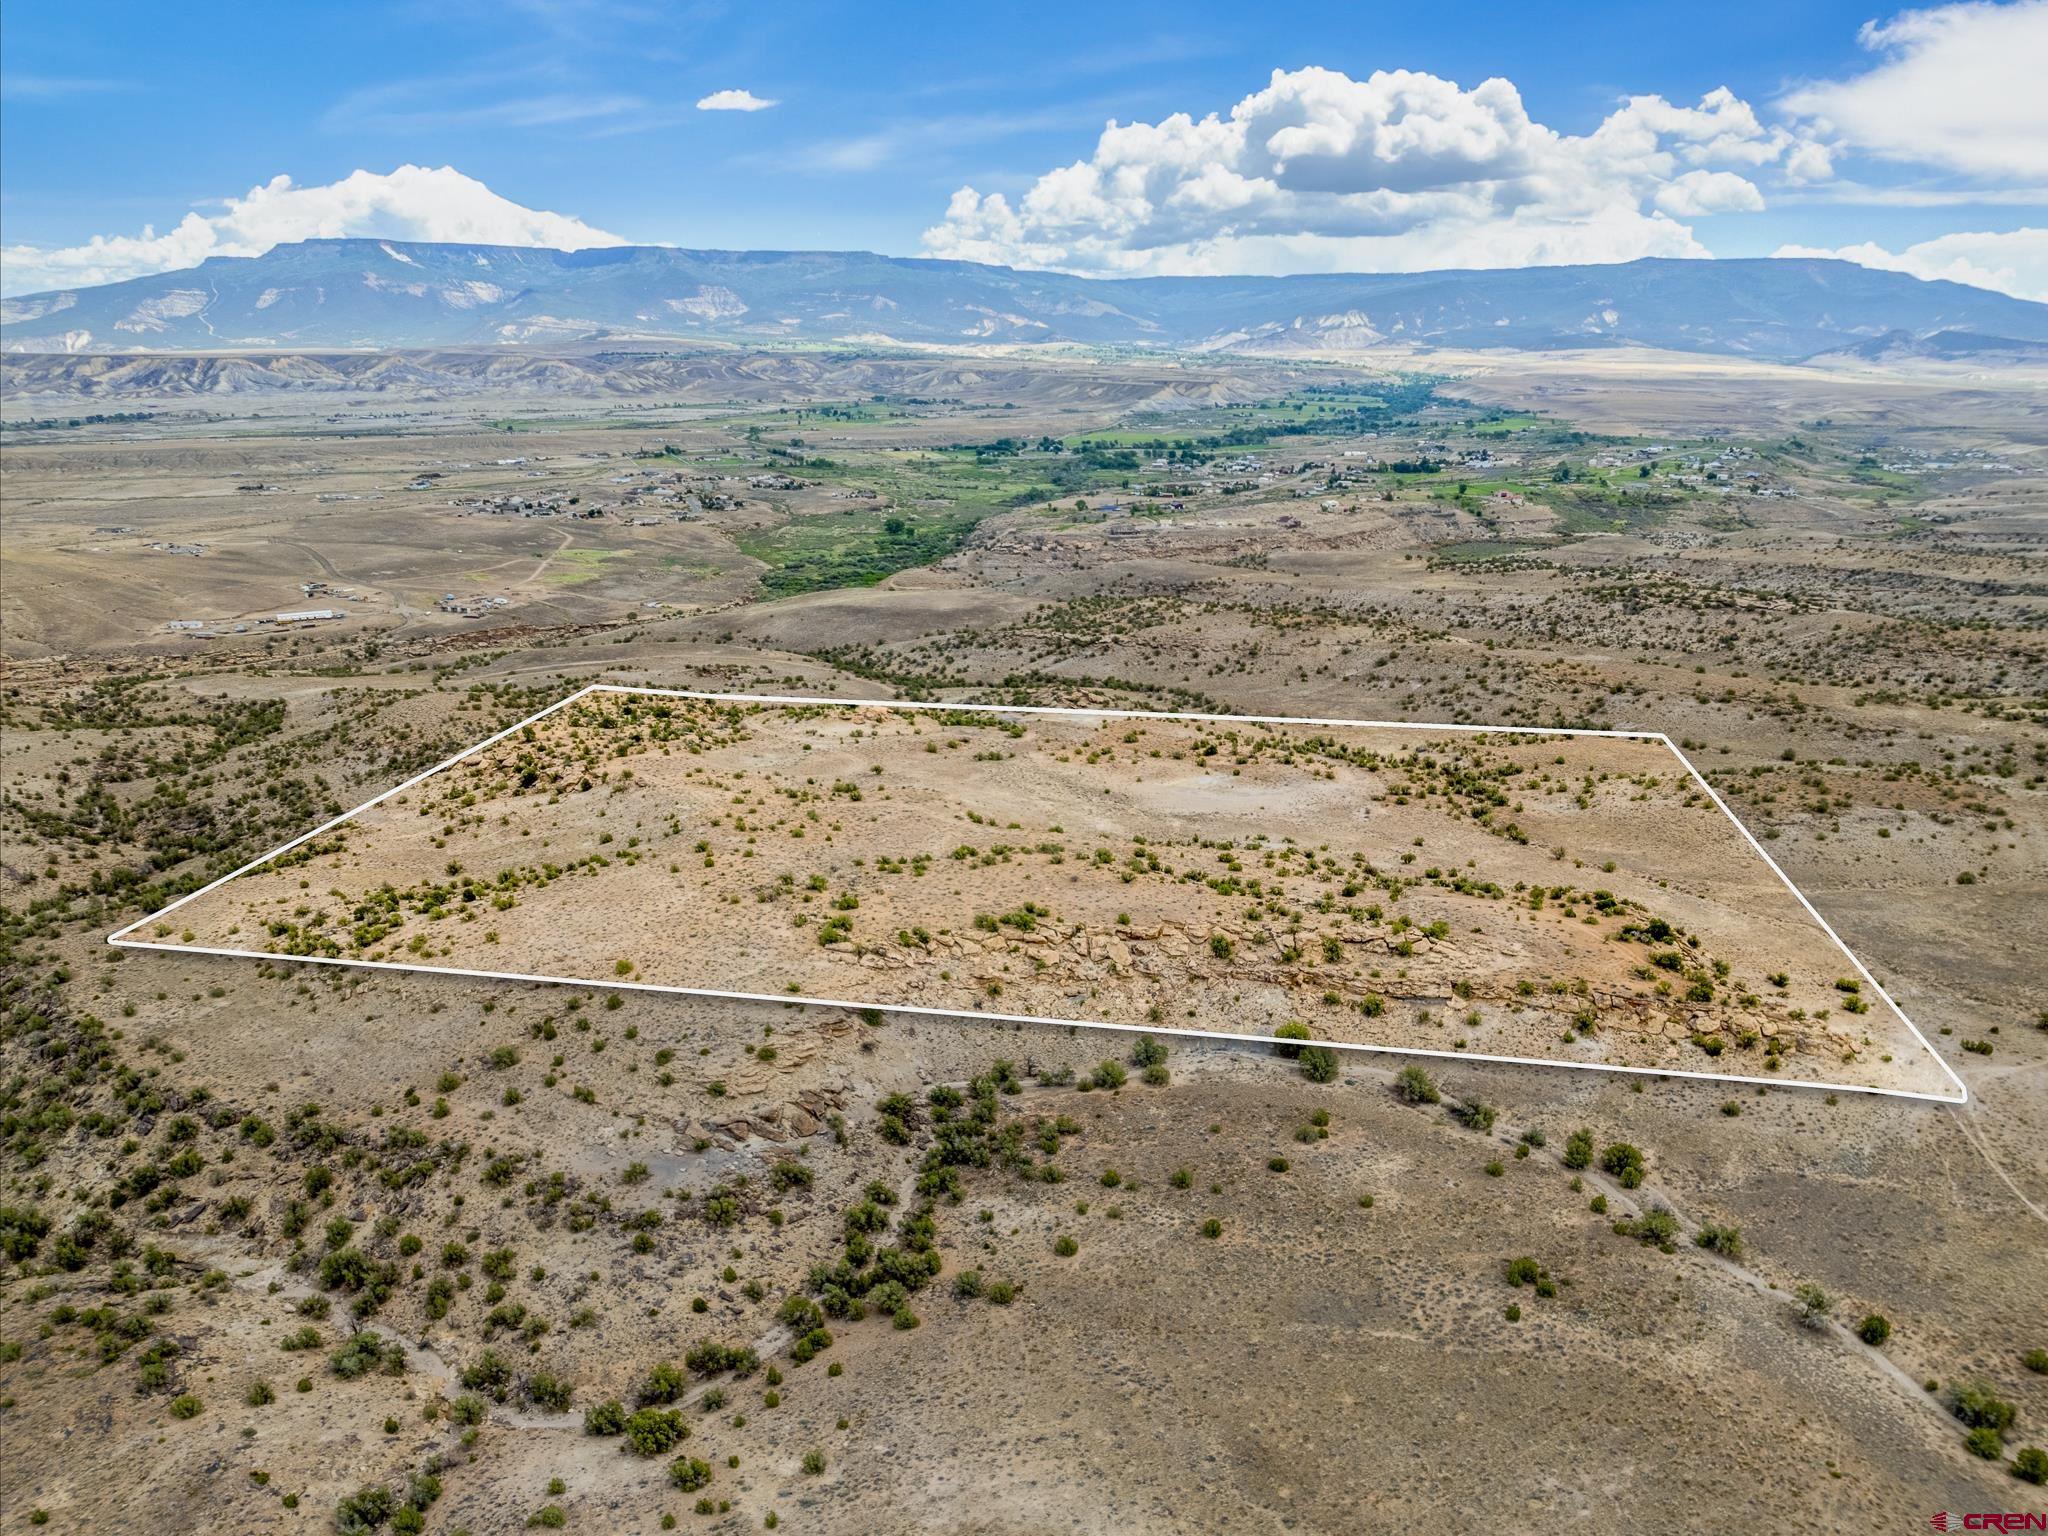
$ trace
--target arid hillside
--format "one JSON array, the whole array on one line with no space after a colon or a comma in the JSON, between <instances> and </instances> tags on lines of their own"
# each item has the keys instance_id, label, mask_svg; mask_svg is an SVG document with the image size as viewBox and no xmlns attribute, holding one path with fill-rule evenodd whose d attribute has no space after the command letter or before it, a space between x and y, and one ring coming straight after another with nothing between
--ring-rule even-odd
<instances>
[{"instance_id":1,"label":"arid hillside","mask_svg":"<svg viewBox=\"0 0 2048 1536\"><path fill-rule=\"evenodd\" d=\"M383 392L131 397L109 413L7 402L0 628L0 1530L1181 1533L1402 1531L1452 1521L1531 1531L1921 1528L1934 1510L2048 1512L2048 735L2048 438L2031 385L1886 369L1500 354L1413 366L1064 357L924 386L734 353L759 386L555 403L396 384ZM1575 729L1668 734L1969 1089L1958 1105L1799 1086L1935 1070L1669 751ZM314 841L109 946L106 937L593 683L938 707L768 710L592 692ZM1439 723L1391 732L989 712L1014 706ZM1653 1069L1631 1077L1469 1060L1513 1045ZM1005 1012L1128 1023L1121 1032L999 1019ZM714 976L763 1001L673 995ZM1330 1049L1346 1041L1437 1049L1428 1059ZM566 985L459 975L462 969L582 976Z\"/></svg>"}]
</instances>

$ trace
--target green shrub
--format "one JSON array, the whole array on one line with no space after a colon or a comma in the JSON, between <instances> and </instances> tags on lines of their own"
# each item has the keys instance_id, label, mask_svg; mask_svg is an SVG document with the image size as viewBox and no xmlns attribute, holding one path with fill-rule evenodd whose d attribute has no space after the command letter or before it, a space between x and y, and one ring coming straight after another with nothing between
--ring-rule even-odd
<instances>
[{"instance_id":1,"label":"green shrub","mask_svg":"<svg viewBox=\"0 0 2048 1536\"><path fill-rule=\"evenodd\" d=\"M691 1371L701 1375L710 1375L729 1370L741 1378L750 1375L759 1367L759 1356L751 1346L729 1346L705 1340L693 1345L685 1357L685 1363Z\"/></svg>"},{"instance_id":2,"label":"green shrub","mask_svg":"<svg viewBox=\"0 0 2048 1536\"><path fill-rule=\"evenodd\" d=\"M1418 1065L1412 1063L1401 1068L1394 1079L1393 1090L1397 1097L1410 1104L1435 1104L1440 1102L1440 1093L1428 1072Z\"/></svg>"},{"instance_id":3,"label":"green shrub","mask_svg":"<svg viewBox=\"0 0 2048 1536\"><path fill-rule=\"evenodd\" d=\"M687 1376L680 1368L670 1362L659 1362L651 1370L649 1376L637 1395L637 1403L641 1405L674 1402L687 1387Z\"/></svg>"},{"instance_id":4,"label":"green shrub","mask_svg":"<svg viewBox=\"0 0 2048 1536\"><path fill-rule=\"evenodd\" d=\"M2012 1471L2013 1475L2025 1481L2038 1485L2048 1481L2048 1452L2039 1447L2029 1446L2018 1450L2013 1458Z\"/></svg>"},{"instance_id":5,"label":"green shrub","mask_svg":"<svg viewBox=\"0 0 2048 1536\"><path fill-rule=\"evenodd\" d=\"M2003 1456L2003 1440L1999 1431L1989 1426L1979 1426L1968 1431L1964 1438L1965 1447L1971 1454L1986 1460L2000 1460Z\"/></svg>"},{"instance_id":6,"label":"green shrub","mask_svg":"<svg viewBox=\"0 0 2048 1536\"><path fill-rule=\"evenodd\" d=\"M684 1492L691 1492L705 1487L711 1479L712 1469L708 1463L700 1459L679 1457L670 1464L668 1471L671 1482L676 1488Z\"/></svg>"},{"instance_id":7,"label":"green shrub","mask_svg":"<svg viewBox=\"0 0 2048 1536\"><path fill-rule=\"evenodd\" d=\"M1325 1084L1336 1081L1339 1075L1338 1057L1335 1051L1323 1046L1305 1046L1300 1053L1301 1074L1311 1082Z\"/></svg>"},{"instance_id":8,"label":"green shrub","mask_svg":"<svg viewBox=\"0 0 2048 1536\"><path fill-rule=\"evenodd\" d=\"M394 1341L385 1341L366 1330L355 1334L330 1356L329 1365L333 1374L344 1380L352 1380L373 1373L395 1376L403 1374L406 1364L406 1353L402 1345Z\"/></svg>"},{"instance_id":9,"label":"green shrub","mask_svg":"<svg viewBox=\"0 0 2048 1536\"><path fill-rule=\"evenodd\" d=\"M1131 1054L1131 1064L1142 1069L1166 1063L1169 1055L1168 1047L1163 1043L1149 1036L1141 1036Z\"/></svg>"},{"instance_id":10,"label":"green shrub","mask_svg":"<svg viewBox=\"0 0 2048 1536\"><path fill-rule=\"evenodd\" d=\"M1613 1228L1618 1234L1633 1237L1647 1244L1658 1246L1668 1251L1673 1247L1680 1230L1677 1218L1669 1209L1662 1206L1654 1206L1635 1219L1617 1221Z\"/></svg>"},{"instance_id":11,"label":"green shrub","mask_svg":"<svg viewBox=\"0 0 2048 1536\"><path fill-rule=\"evenodd\" d=\"M1827 1292L1817 1284L1809 1282L1797 1286L1793 1295L1801 1308L1801 1320L1810 1326L1817 1327L1824 1323L1832 1307L1832 1300Z\"/></svg>"},{"instance_id":12,"label":"green shrub","mask_svg":"<svg viewBox=\"0 0 2048 1536\"><path fill-rule=\"evenodd\" d=\"M10 1262L22 1262L35 1257L43 1238L47 1237L51 1229L51 1221L35 1208L27 1206L0 1205L0 1255Z\"/></svg>"},{"instance_id":13,"label":"green shrub","mask_svg":"<svg viewBox=\"0 0 2048 1536\"><path fill-rule=\"evenodd\" d=\"M689 1435L689 1429L680 1410L648 1407L637 1410L626 1419L623 1430L627 1446L637 1454L649 1457L667 1453Z\"/></svg>"},{"instance_id":14,"label":"green shrub","mask_svg":"<svg viewBox=\"0 0 2048 1536\"><path fill-rule=\"evenodd\" d=\"M462 1370L459 1377L460 1383L466 1390L489 1393L497 1402L504 1402L509 1394L512 1378L511 1367L491 1349L486 1348L476 1360Z\"/></svg>"},{"instance_id":15,"label":"green shrub","mask_svg":"<svg viewBox=\"0 0 2048 1536\"><path fill-rule=\"evenodd\" d=\"M584 1417L584 1431L587 1435L608 1436L623 1433L627 1420L627 1413L620 1401L615 1398L587 1407Z\"/></svg>"},{"instance_id":16,"label":"green shrub","mask_svg":"<svg viewBox=\"0 0 2048 1536\"><path fill-rule=\"evenodd\" d=\"M528 1377L525 1389L527 1398L536 1406L552 1412L565 1412L572 1406L574 1391L573 1384L549 1372L537 1371Z\"/></svg>"},{"instance_id":17,"label":"green shrub","mask_svg":"<svg viewBox=\"0 0 2048 1536\"><path fill-rule=\"evenodd\" d=\"M1739 1227L1707 1222L1702 1224L1694 1239L1696 1246L1721 1255L1732 1260L1740 1257L1743 1251L1743 1243Z\"/></svg>"},{"instance_id":18,"label":"green shrub","mask_svg":"<svg viewBox=\"0 0 2048 1536\"><path fill-rule=\"evenodd\" d=\"M366 1486L339 1501L335 1513L335 1525L343 1536L362 1536L386 1523L399 1506L399 1502L388 1487L381 1485Z\"/></svg>"},{"instance_id":19,"label":"green shrub","mask_svg":"<svg viewBox=\"0 0 2048 1536\"><path fill-rule=\"evenodd\" d=\"M820 1475L826 1470L827 1460L824 1451L817 1449L811 1449L804 1454L801 1465L803 1472L809 1475Z\"/></svg>"},{"instance_id":20,"label":"green shrub","mask_svg":"<svg viewBox=\"0 0 2048 1536\"><path fill-rule=\"evenodd\" d=\"M1561 1160L1566 1168L1576 1171L1588 1168L1592 1163L1595 1143L1591 1129L1581 1128L1568 1137Z\"/></svg>"},{"instance_id":21,"label":"green shrub","mask_svg":"<svg viewBox=\"0 0 2048 1536\"><path fill-rule=\"evenodd\" d=\"M1496 1112L1493 1107L1477 1101L1470 1101L1451 1110L1452 1115L1468 1128L1483 1133L1491 1131L1496 1119Z\"/></svg>"},{"instance_id":22,"label":"green shrub","mask_svg":"<svg viewBox=\"0 0 2048 1536\"><path fill-rule=\"evenodd\" d=\"M1981 1383L1952 1386L1948 1396L1948 1406L1952 1414L1966 1426L1990 1428L2002 1433L2013 1426L2016 1414L2013 1404L1996 1396L1990 1387Z\"/></svg>"},{"instance_id":23,"label":"green shrub","mask_svg":"<svg viewBox=\"0 0 2048 1536\"><path fill-rule=\"evenodd\" d=\"M1601 1152L1600 1165L1603 1171L1616 1178L1623 1188L1634 1189L1642 1184L1646 1168L1644 1156L1639 1148L1626 1142L1611 1143Z\"/></svg>"},{"instance_id":24,"label":"green shrub","mask_svg":"<svg viewBox=\"0 0 2048 1536\"><path fill-rule=\"evenodd\" d=\"M1862 1341L1873 1347L1880 1347L1886 1343L1892 1332L1890 1323L1883 1315L1873 1313L1864 1317L1858 1327L1857 1332Z\"/></svg>"},{"instance_id":25,"label":"green shrub","mask_svg":"<svg viewBox=\"0 0 2048 1536\"><path fill-rule=\"evenodd\" d=\"M1303 1046L1291 1042L1306 1041L1313 1037L1309 1028L1304 1022L1289 1020L1277 1027L1274 1032L1276 1038L1290 1043L1276 1044L1274 1048L1275 1054L1288 1059L1298 1058Z\"/></svg>"},{"instance_id":26,"label":"green shrub","mask_svg":"<svg viewBox=\"0 0 2048 1536\"><path fill-rule=\"evenodd\" d=\"M193 1394L185 1394L173 1399L168 1406L168 1411L174 1419L187 1420L195 1417L203 1410L201 1400Z\"/></svg>"}]
</instances>

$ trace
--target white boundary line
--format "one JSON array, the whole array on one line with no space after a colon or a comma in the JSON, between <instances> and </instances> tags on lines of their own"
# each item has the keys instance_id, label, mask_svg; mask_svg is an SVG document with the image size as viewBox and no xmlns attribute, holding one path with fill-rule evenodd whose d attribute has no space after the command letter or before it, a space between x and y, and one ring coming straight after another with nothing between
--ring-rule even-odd
<instances>
[{"instance_id":1,"label":"white boundary line","mask_svg":"<svg viewBox=\"0 0 2048 1536\"><path fill-rule=\"evenodd\" d=\"M593 682L152 913L108 934L108 944L121 948L542 984L589 987L737 1001L876 1011L919 1016L1159 1035L1254 1044L1297 1044L1277 1036L833 999L787 994L762 994L660 984L313 956L290 956L240 948L186 945L131 938L131 934L551 715L597 692L739 704L873 708L1241 724L1459 732L1534 737L1584 737L1658 742L1674 755L1695 782L1955 1085L1955 1096L1865 1085L1800 1080L1327 1040L1313 1042L1327 1048L1365 1053L1864 1094L1952 1105L1968 1103L1968 1088L1920 1030L1666 733L1642 730L1542 727L1130 710L724 693Z\"/></svg>"}]
</instances>

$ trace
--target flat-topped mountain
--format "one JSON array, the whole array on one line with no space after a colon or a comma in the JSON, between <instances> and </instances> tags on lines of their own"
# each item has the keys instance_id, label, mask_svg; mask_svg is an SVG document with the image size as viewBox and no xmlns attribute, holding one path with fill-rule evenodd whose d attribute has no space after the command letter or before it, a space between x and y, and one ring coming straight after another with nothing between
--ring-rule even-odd
<instances>
[{"instance_id":1,"label":"flat-topped mountain","mask_svg":"<svg viewBox=\"0 0 2048 1536\"><path fill-rule=\"evenodd\" d=\"M1949 282L1931 282L1827 259L1643 260L1626 264L1385 274L1105 279L858 252L738 252L639 247L576 250L338 238L281 245L256 258L211 258L194 268L106 285L15 297L0 304L0 344L10 351L296 350L503 346L679 339L812 343L889 342L917 345L1060 343L1231 351L1344 350L1386 345L1543 349L1636 346L1791 360L1869 342L1961 334L2048 343L2048 306Z\"/></svg>"}]
</instances>

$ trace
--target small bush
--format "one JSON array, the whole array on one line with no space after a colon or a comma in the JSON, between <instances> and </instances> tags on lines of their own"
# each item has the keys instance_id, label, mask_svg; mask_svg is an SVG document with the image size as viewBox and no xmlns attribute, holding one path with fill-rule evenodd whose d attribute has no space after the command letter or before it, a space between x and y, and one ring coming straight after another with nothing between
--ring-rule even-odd
<instances>
[{"instance_id":1,"label":"small bush","mask_svg":"<svg viewBox=\"0 0 2048 1536\"><path fill-rule=\"evenodd\" d=\"M1810 1282L1798 1285L1794 1294L1801 1310L1801 1320L1809 1326L1818 1327L1824 1323L1832 1307L1832 1301L1828 1293L1818 1285Z\"/></svg>"},{"instance_id":2,"label":"small bush","mask_svg":"<svg viewBox=\"0 0 2048 1536\"><path fill-rule=\"evenodd\" d=\"M464 1368L459 1377L460 1384L471 1392L487 1392L502 1404L509 1394L512 1378L511 1367L491 1349L485 1349L474 1362Z\"/></svg>"},{"instance_id":3,"label":"small bush","mask_svg":"<svg viewBox=\"0 0 2048 1536\"><path fill-rule=\"evenodd\" d=\"M655 1365L637 1395L637 1403L642 1405L674 1402L687 1387L687 1377L680 1368L670 1362L660 1362Z\"/></svg>"},{"instance_id":4,"label":"small bush","mask_svg":"<svg viewBox=\"0 0 2048 1536\"><path fill-rule=\"evenodd\" d=\"M809 1475L820 1475L826 1470L827 1460L823 1450L812 1449L804 1454L801 1465L803 1472Z\"/></svg>"},{"instance_id":5,"label":"small bush","mask_svg":"<svg viewBox=\"0 0 2048 1536\"><path fill-rule=\"evenodd\" d=\"M197 1416L202 1410L202 1402L196 1395L185 1394L173 1399L168 1406L168 1410L172 1417L181 1420L188 1420Z\"/></svg>"},{"instance_id":6,"label":"small bush","mask_svg":"<svg viewBox=\"0 0 2048 1536\"><path fill-rule=\"evenodd\" d=\"M1886 1343L1892 1332L1890 1323L1883 1315L1872 1313L1863 1318L1857 1329L1858 1336L1865 1343L1873 1347L1881 1347Z\"/></svg>"},{"instance_id":7,"label":"small bush","mask_svg":"<svg viewBox=\"0 0 2048 1536\"><path fill-rule=\"evenodd\" d=\"M1988 1426L1980 1426L1969 1431L1964 1438L1965 1448L1973 1455L1986 1460L2000 1460L2003 1456L2003 1440L1999 1431Z\"/></svg>"},{"instance_id":8,"label":"small bush","mask_svg":"<svg viewBox=\"0 0 2048 1536\"><path fill-rule=\"evenodd\" d=\"M705 1487L711 1479L712 1469L708 1463L700 1459L679 1457L670 1464L668 1471L671 1482L676 1488L684 1492L691 1492Z\"/></svg>"},{"instance_id":9,"label":"small bush","mask_svg":"<svg viewBox=\"0 0 2048 1536\"><path fill-rule=\"evenodd\" d=\"M667 1453L688 1436L689 1429L680 1410L651 1408L638 1409L625 1420L624 1431L627 1447L637 1454L649 1457Z\"/></svg>"},{"instance_id":10,"label":"small bush","mask_svg":"<svg viewBox=\"0 0 2048 1536\"><path fill-rule=\"evenodd\" d=\"M539 1371L529 1376L525 1388L528 1399L537 1406L552 1412L565 1412L572 1406L574 1389L571 1383L549 1372Z\"/></svg>"},{"instance_id":11,"label":"small bush","mask_svg":"<svg viewBox=\"0 0 2048 1536\"><path fill-rule=\"evenodd\" d=\"M385 1341L366 1331L355 1334L330 1356L329 1365L333 1374L344 1380L352 1380L375 1372L395 1376L403 1374L407 1362L404 1347L395 1341Z\"/></svg>"},{"instance_id":12,"label":"small bush","mask_svg":"<svg viewBox=\"0 0 2048 1536\"><path fill-rule=\"evenodd\" d=\"M1324 1046L1307 1046L1302 1048L1299 1059L1302 1075L1311 1082L1325 1084L1336 1081L1339 1075L1339 1064L1336 1052Z\"/></svg>"},{"instance_id":13,"label":"small bush","mask_svg":"<svg viewBox=\"0 0 2048 1536\"><path fill-rule=\"evenodd\" d=\"M2012 1466L2013 1476L2037 1485L2048 1483L2048 1452L2039 1447L2027 1446L2015 1453Z\"/></svg>"},{"instance_id":14,"label":"small bush","mask_svg":"<svg viewBox=\"0 0 2048 1536\"><path fill-rule=\"evenodd\" d=\"M1495 1108L1473 1100L1451 1110L1452 1115L1468 1128L1483 1133L1492 1131L1496 1118Z\"/></svg>"},{"instance_id":15,"label":"small bush","mask_svg":"<svg viewBox=\"0 0 2048 1536\"><path fill-rule=\"evenodd\" d=\"M1574 1171L1583 1170L1591 1166L1594 1150L1594 1138L1590 1129L1582 1128L1568 1136L1562 1159L1565 1167Z\"/></svg>"},{"instance_id":16,"label":"small bush","mask_svg":"<svg viewBox=\"0 0 2048 1536\"><path fill-rule=\"evenodd\" d=\"M1610 1144L1600 1153L1600 1165L1603 1171L1616 1178L1623 1188L1634 1189L1642 1184L1646 1168L1644 1156L1640 1149L1630 1143L1619 1142Z\"/></svg>"},{"instance_id":17,"label":"small bush","mask_svg":"<svg viewBox=\"0 0 2048 1536\"><path fill-rule=\"evenodd\" d=\"M1948 1406L1952 1414L1967 1426L1989 1428L2001 1433L2012 1427L2016 1414L2015 1408L2011 1403L1997 1397L1990 1387L1981 1383L1952 1386L1948 1398Z\"/></svg>"},{"instance_id":18,"label":"small bush","mask_svg":"<svg viewBox=\"0 0 2048 1536\"><path fill-rule=\"evenodd\" d=\"M1668 1251L1672 1249L1680 1230L1677 1218L1669 1209L1662 1206L1655 1206L1633 1220L1622 1220L1615 1223L1614 1229L1618 1234L1633 1237L1647 1244L1658 1246Z\"/></svg>"},{"instance_id":19,"label":"small bush","mask_svg":"<svg viewBox=\"0 0 2048 1536\"><path fill-rule=\"evenodd\" d=\"M628 1414L618 1399L610 1399L586 1408L584 1419L584 1433L595 1436L608 1436L622 1433L625 1428Z\"/></svg>"},{"instance_id":20,"label":"small bush","mask_svg":"<svg viewBox=\"0 0 2048 1536\"><path fill-rule=\"evenodd\" d=\"M722 1345L712 1341L700 1341L685 1355L685 1364L694 1372L701 1375L710 1375L729 1370L741 1378L750 1375L760 1366L758 1354L752 1347Z\"/></svg>"},{"instance_id":21,"label":"small bush","mask_svg":"<svg viewBox=\"0 0 2048 1536\"><path fill-rule=\"evenodd\" d=\"M1739 1227L1708 1222L1703 1224L1694 1239L1696 1246L1731 1259L1738 1259L1743 1251L1743 1243Z\"/></svg>"},{"instance_id":22,"label":"small bush","mask_svg":"<svg viewBox=\"0 0 2048 1536\"><path fill-rule=\"evenodd\" d=\"M1393 1090L1397 1097L1409 1104L1435 1104L1440 1102L1441 1095L1429 1073L1420 1066L1412 1063L1401 1068L1394 1079Z\"/></svg>"},{"instance_id":23,"label":"small bush","mask_svg":"<svg viewBox=\"0 0 2048 1536\"><path fill-rule=\"evenodd\" d=\"M373 1485L364 1487L339 1501L335 1513L335 1526L345 1536L356 1536L373 1531L387 1522L400 1505L388 1486Z\"/></svg>"}]
</instances>

